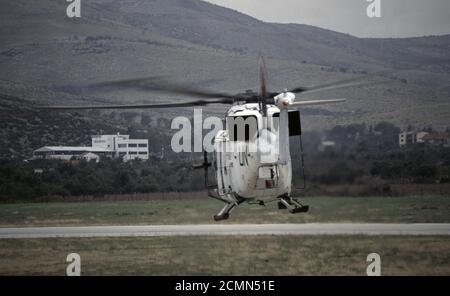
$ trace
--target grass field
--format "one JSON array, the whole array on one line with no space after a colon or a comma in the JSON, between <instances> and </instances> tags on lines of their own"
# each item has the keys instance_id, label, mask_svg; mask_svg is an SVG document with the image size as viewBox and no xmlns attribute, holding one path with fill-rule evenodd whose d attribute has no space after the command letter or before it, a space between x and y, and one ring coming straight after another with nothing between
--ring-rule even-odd
<instances>
[{"instance_id":1,"label":"grass field","mask_svg":"<svg viewBox=\"0 0 450 296\"><path fill-rule=\"evenodd\" d=\"M258 236L253 237L160 237L106 239L108 238L0 240L0 275L65 275L67 254L74 252L81 255L81 275L366 275L367 264L366 259L369 253L376 252L381 256L381 275L450 275L450 237L412 237L398 236L380 237L358 236Z\"/></svg>"},{"instance_id":2,"label":"grass field","mask_svg":"<svg viewBox=\"0 0 450 296\"><path fill-rule=\"evenodd\" d=\"M188 237L91 238L19 239L0 239L0 275L65 275L66 257L70 252L80 253L82 260L82 275L365 275L367 254L374 252L381 255L383 275L450 275L450 237L438 236L291 236L207 237ZM106 225L159 224L185 224L212 223L212 215L222 207L222 203L209 199L192 200L171 200L107 202L13 204L0 204L0 227ZM325 222L450 223L450 196L423 197L368 198L320 197L303 199L304 203L311 206L310 213L293 215L277 209L276 203L269 204L265 207L244 204L234 211L230 220L220 223L292 223Z\"/></svg>"},{"instance_id":3,"label":"grass field","mask_svg":"<svg viewBox=\"0 0 450 296\"><path fill-rule=\"evenodd\" d=\"M190 200L153 201L105 202L57 203L17 204L0 204L0 227L17 226L64 226L97 225L174 224L188 224L213 223L212 216L220 210L223 203L210 199ZM232 213L230 220L220 223L297 223L320 222L341 222L432 223L450 223L450 197L440 196L429 197L362 198L340 197L318 197L301 199L304 203L310 205L310 213L293 215L284 210L278 210L276 203L269 204L265 207L254 205L243 204Z\"/></svg>"}]
</instances>

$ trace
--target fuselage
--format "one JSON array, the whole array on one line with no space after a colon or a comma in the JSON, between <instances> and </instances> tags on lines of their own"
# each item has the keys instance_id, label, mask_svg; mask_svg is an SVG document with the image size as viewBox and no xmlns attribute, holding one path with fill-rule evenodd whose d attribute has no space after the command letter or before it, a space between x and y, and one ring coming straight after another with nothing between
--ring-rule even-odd
<instances>
[{"instance_id":1,"label":"fuselage","mask_svg":"<svg viewBox=\"0 0 450 296\"><path fill-rule=\"evenodd\" d=\"M245 104L234 106L228 110L226 120L226 129L219 132L215 138L215 163L217 179L217 192L221 196L232 194L244 199L263 199L274 198L290 194L291 190L292 172L289 150L289 140L282 142L280 147L280 126L289 127L280 124L280 109L275 105L267 105L267 118L261 114L258 104Z\"/></svg>"}]
</instances>

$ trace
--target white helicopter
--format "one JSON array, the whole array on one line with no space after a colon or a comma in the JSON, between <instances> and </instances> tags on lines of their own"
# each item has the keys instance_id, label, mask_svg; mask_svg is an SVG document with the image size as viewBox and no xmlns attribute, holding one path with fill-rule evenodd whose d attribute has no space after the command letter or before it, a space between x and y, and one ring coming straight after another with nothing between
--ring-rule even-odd
<instances>
[{"instance_id":1,"label":"white helicopter","mask_svg":"<svg viewBox=\"0 0 450 296\"><path fill-rule=\"evenodd\" d=\"M217 221L228 219L230 214L235 207L245 202L256 202L262 205L269 200L278 200L279 209L288 209L292 213L308 212L309 206L301 204L298 200L291 196L292 182L292 166L289 143L289 137L301 135L300 113L299 109L306 106L345 102L347 99L314 100L296 101L296 94L363 85L362 83L355 84L360 78L343 80L314 87L299 87L279 93L268 92L266 88L266 72L264 60L261 56L259 62L260 90L259 94L249 91L238 94L231 94L208 91L189 86L168 82L155 77L123 80L92 85L96 87L131 88L148 91L154 91L200 97L201 100L179 103L156 104L118 105L76 106L46 106L41 109L66 111L89 109L150 109L203 106L211 104L232 104L226 115L226 129L219 132L214 139L214 160L211 164L205 151L203 164L193 167L205 169L205 184L208 190L209 196L226 203L219 213L213 217ZM208 179L208 168L214 165L216 180L216 185L210 185Z\"/></svg>"}]
</instances>

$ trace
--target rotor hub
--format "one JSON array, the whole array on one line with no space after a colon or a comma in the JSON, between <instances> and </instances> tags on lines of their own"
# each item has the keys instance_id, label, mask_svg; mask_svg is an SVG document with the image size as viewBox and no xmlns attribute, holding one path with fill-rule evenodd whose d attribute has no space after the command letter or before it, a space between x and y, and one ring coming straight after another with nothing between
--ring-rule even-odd
<instances>
[{"instance_id":1,"label":"rotor hub","mask_svg":"<svg viewBox=\"0 0 450 296\"><path fill-rule=\"evenodd\" d=\"M296 97L294 93L288 92L283 92L275 97L274 100L275 100L275 104L281 109L287 109L290 105L294 103Z\"/></svg>"}]
</instances>

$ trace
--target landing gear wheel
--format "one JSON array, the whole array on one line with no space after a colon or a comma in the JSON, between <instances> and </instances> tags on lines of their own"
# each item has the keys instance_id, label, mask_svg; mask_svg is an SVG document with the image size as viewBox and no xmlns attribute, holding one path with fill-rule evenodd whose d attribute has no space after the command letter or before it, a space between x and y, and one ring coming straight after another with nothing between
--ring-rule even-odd
<instances>
[{"instance_id":1,"label":"landing gear wheel","mask_svg":"<svg viewBox=\"0 0 450 296\"><path fill-rule=\"evenodd\" d=\"M240 204L245 201L244 199L230 195L227 195L227 198L220 198L220 200L224 201L225 205L222 209L218 214L214 216L214 220L216 221L220 221L228 219L230 215L234 208Z\"/></svg>"},{"instance_id":2,"label":"landing gear wheel","mask_svg":"<svg viewBox=\"0 0 450 296\"><path fill-rule=\"evenodd\" d=\"M309 211L309 206L301 204L300 202L295 199L288 196L281 196L278 204L278 208L281 209L289 209L289 212L293 214L300 213L305 213Z\"/></svg>"},{"instance_id":3,"label":"landing gear wheel","mask_svg":"<svg viewBox=\"0 0 450 296\"><path fill-rule=\"evenodd\" d=\"M284 205L281 201L279 202L278 203L278 209L283 210L283 209L287 209L286 205Z\"/></svg>"},{"instance_id":4,"label":"landing gear wheel","mask_svg":"<svg viewBox=\"0 0 450 296\"><path fill-rule=\"evenodd\" d=\"M290 213L294 214L299 213L305 213L309 211L309 206L307 205L305 206L297 207L291 210L290 209Z\"/></svg>"},{"instance_id":5,"label":"landing gear wheel","mask_svg":"<svg viewBox=\"0 0 450 296\"><path fill-rule=\"evenodd\" d=\"M229 217L229 213L225 213L221 215L215 215L214 218L215 221L220 221L227 220Z\"/></svg>"}]
</instances>

